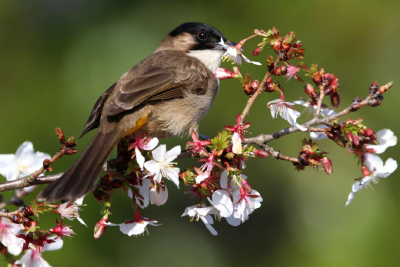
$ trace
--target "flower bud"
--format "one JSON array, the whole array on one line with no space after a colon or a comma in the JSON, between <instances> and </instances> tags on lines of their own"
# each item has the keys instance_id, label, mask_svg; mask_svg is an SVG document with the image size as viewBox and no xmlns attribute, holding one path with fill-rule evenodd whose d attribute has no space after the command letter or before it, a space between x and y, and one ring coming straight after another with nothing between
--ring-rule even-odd
<instances>
[{"instance_id":1,"label":"flower bud","mask_svg":"<svg viewBox=\"0 0 400 267\"><path fill-rule=\"evenodd\" d=\"M255 29L253 32L254 35L262 36L266 37L264 36L267 36L267 32L266 32L262 29Z\"/></svg>"},{"instance_id":2,"label":"flower bud","mask_svg":"<svg viewBox=\"0 0 400 267\"><path fill-rule=\"evenodd\" d=\"M308 84L305 85L305 92L312 100L316 100L318 99L318 95L315 89L312 85L308 83Z\"/></svg>"},{"instance_id":3,"label":"flower bud","mask_svg":"<svg viewBox=\"0 0 400 267\"><path fill-rule=\"evenodd\" d=\"M267 61L267 66L269 67L273 67L274 65L274 60L272 56L268 56Z\"/></svg>"},{"instance_id":4,"label":"flower bud","mask_svg":"<svg viewBox=\"0 0 400 267\"><path fill-rule=\"evenodd\" d=\"M265 158L269 157L269 153L263 150L254 149L253 151L256 156L260 158Z\"/></svg>"},{"instance_id":5,"label":"flower bud","mask_svg":"<svg viewBox=\"0 0 400 267\"><path fill-rule=\"evenodd\" d=\"M376 80L372 85L371 83L370 90L370 94L373 95L377 92L378 88L378 83Z\"/></svg>"},{"instance_id":6,"label":"flower bud","mask_svg":"<svg viewBox=\"0 0 400 267\"><path fill-rule=\"evenodd\" d=\"M262 47L257 47L253 52L253 54L251 55L255 56L259 55L262 50Z\"/></svg>"},{"instance_id":7,"label":"flower bud","mask_svg":"<svg viewBox=\"0 0 400 267\"><path fill-rule=\"evenodd\" d=\"M232 152L228 152L226 155L227 158L229 159L233 159L235 156L236 155Z\"/></svg>"},{"instance_id":8,"label":"flower bud","mask_svg":"<svg viewBox=\"0 0 400 267\"><path fill-rule=\"evenodd\" d=\"M252 190L252 189L249 183L243 178L242 177L241 182L242 186L244 190L245 190L247 194L251 194Z\"/></svg>"},{"instance_id":9,"label":"flower bud","mask_svg":"<svg viewBox=\"0 0 400 267\"><path fill-rule=\"evenodd\" d=\"M251 87L255 90L257 90L259 86L259 81L258 80L254 80L251 84Z\"/></svg>"},{"instance_id":10,"label":"flower bud","mask_svg":"<svg viewBox=\"0 0 400 267\"><path fill-rule=\"evenodd\" d=\"M340 103L340 98L339 94L335 93L331 95L330 94L331 104L334 109L337 109L339 107Z\"/></svg>"},{"instance_id":11,"label":"flower bud","mask_svg":"<svg viewBox=\"0 0 400 267\"><path fill-rule=\"evenodd\" d=\"M223 79L228 79L233 78L233 73L227 69L223 68L217 68L215 71L214 75L216 78Z\"/></svg>"},{"instance_id":12,"label":"flower bud","mask_svg":"<svg viewBox=\"0 0 400 267\"><path fill-rule=\"evenodd\" d=\"M60 142L62 145L65 141L65 137L63 132L60 128L56 128L56 131L57 137L60 141Z\"/></svg>"},{"instance_id":13,"label":"flower bud","mask_svg":"<svg viewBox=\"0 0 400 267\"><path fill-rule=\"evenodd\" d=\"M323 157L323 159L321 161L322 166L324 170L327 174L331 174L333 172L333 168L331 160L327 157Z\"/></svg>"},{"instance_id":14,"label":"flower bud","mask_svg":"<svg viewBox=\"0 0 400 267\"><path fill-rule=\"evenodd\" d=\"M387 83L381 86L378 91L381 95L382 94L384 93L392 87L393 83L394 82L391 82Z\"/></svg>"},{"instance_id":15,"label":"flower bud","mask_svg":"<svg viewBox=\"0 0 400 267\"><path fill-rule=\"evenodd\" d=\"M107 227L108 217L109 216L105 216L101 218L101 220L97 223L96 224L94 230L94 238L97 239L101 236L102 236Z\"/></svg>"}]
</instances>

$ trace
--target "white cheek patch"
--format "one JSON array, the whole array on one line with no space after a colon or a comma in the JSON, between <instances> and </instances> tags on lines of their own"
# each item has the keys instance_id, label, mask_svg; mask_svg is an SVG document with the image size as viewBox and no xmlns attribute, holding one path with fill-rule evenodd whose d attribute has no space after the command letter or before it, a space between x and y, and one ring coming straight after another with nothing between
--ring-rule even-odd
<instances>
[{"instance_id":1,"label":"white cheek patch","mask_svg":"<svg viewBox=\"0 0 400 267\"><path fill-rule=\"evenodd\" d=\"M196 58L200 61L213 73L215 73L216 67L217 69L220 65L222 56L224 52L224 50L195 50L188 53L187 54L188 56Z\"/></svg>"}]
</instances>

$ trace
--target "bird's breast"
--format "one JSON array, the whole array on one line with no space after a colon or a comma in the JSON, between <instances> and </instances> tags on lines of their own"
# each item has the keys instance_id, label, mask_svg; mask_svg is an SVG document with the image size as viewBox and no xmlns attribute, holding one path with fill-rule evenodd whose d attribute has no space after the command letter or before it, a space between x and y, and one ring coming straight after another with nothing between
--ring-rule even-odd
<instances>
[{"instance_id":1,"label":"bird's breast","mask_svg":"<svg viewBox=\"0 0 400 267\"><path fill-rule=\"evenodd\" d=\"M217 85L215 88L208 88L213 91L203 95L200 95L188 93L182 98L166 101L155 105L152 113L149 118L145 128L142 129L150 135L162 138L172 136L182 136L188 134L193 130L197 131L198 125L207 113L211 106L214 100L217 89Z\"/></svg>"}]
</instances>

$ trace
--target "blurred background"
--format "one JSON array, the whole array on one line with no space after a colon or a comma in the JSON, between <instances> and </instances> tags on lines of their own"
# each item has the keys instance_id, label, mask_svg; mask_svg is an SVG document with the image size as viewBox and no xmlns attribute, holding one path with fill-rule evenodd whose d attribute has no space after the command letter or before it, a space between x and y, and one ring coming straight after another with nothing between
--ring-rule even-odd
<instances>
[{"instance_id":1,"label":"blurred background","mask_svg":"<svg viewBox=\"0 0 400 267\"><path fill-rule=\"evenodd\" d=\"M54 129L61 126L67 136L79 136L96 99L129 68L153 52L161 41L170 31L183 22L198 21L213 25L229 39L236 41L248 36L256 28L270 29L274 25L284 34L293 29L306 50L304 63L315 63L339 77L342 108L346 107L355 97L365 97L370 84L376 80L381 84L394 80L394 86L385 96L382 107L364 108L350 117L356 119L362 117L367 126L377 131L383 128L390 128L399 136L400 128L398 120L400 89L399 67L400 27L400 2L363 0L343 1L328 0L324 1L185 1L35 0L18 1L2 0L0 6L0 154L13 153L26 140L32 141L36 150L54 154L59 148ZM271 159L255 159L248 162L245 172L253 188L260 192L264 200L260 209L256 210L245 223L235 228L222 221L214 224L219 236L213 237L201 222L190 222L188 217L180 217L186 207L195 203L185 192L183 183L179 191L172 183L168 183L170 195L166 205L159 207L152 205L142 214L163 223L160 227L147 227L152 235L136 238L123 235L117 227L110 227L100 239L93 240L93 227L100 218L100 207L90 194L85 200L88 205L80 215L88 225L87 229L76 221L69 222L78 236L65 241L63 250L54 252L45 252L43 256L52 266L178 266L182 265L199 266L355 266L400 266L399 242L400 238L400 181L398 171L377 185L377 190L361 190L348 208L344 206L355 178L361 176L360 168L353 156L328 140L319 141L321 150L329 151L335 171L329 176L322 171L316 172L309 168L302 172L296 172L291 164ZM200 125L200 132L212 137L226 125L234 125L236 116L244 109L247 98L237 81L227 80L221 82L221 89L212 108ZM287 122L281 119L272 120L266 102L276 99L277 95L263 94L257 101L248 117L252 134L271 133L287 126ZM269 144L286 155L296 157L301 147L301 139L309 136L304 133L296 133ZM111 222L120 223L133 217L130 200L118 191L113 203L114 215L110 217ZM287 101L296 100L299 96L306 97L301 84L293 80L282 84L286 91ZM252 78L261 80L265 72L265 64L261 67L246 64L241 67L243 73L251 72ZM53 165L54 173L65 171L79 156L67 156ZM184 146L188 138L172 138L164 141L169 148L178 144ZM391 147L380 157L398 159L399 147ZM42 218L40 225L43 230L55 225L51 215ZM94 134L90 133L78 142L78 149L82 152ZM273 53L271 49L265 49L256 60L264 63L267 56ZM247 54L252 60L251 53L259 39L245 45ZM195 164L195 160L180 161L180 168ZM304 112L298 121L303 122L307 119Z\"/></svg>"}]
</instances>

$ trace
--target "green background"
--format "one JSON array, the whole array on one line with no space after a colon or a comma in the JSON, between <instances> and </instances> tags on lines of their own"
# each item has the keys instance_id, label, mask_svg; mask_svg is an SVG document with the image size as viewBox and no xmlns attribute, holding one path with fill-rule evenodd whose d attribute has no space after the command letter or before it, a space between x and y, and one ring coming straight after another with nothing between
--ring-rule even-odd
<instances>
[{"instance_id":1,"label":"green background","mask_svg":"<svg viewBox=\"0 0 400 267\"><path fill-rule=\"evenodd\" d=\"M274 25L284 34L293 29L306 50L304 61L309 65L315 63L339 77L342 108L346 107L354 98L366 96L370 84L376 80L381 84L394 80L394 86L385 96L382 107L365 108L350 116L355 119L362 117L366 125L377 131L386 127L399 134L400 128L397 117L399 110L399 91L400 5L399 1L177 1L107 1L53 0L31 1L2 0L0 6L0 154L13 153L23 141L31 140L37 150L53 154L59 147L54 131L55 127L61 127L67 135L79 136L96 99L129 68L152 53L167 33L183 22L198 21L213 25L235 42L251 34L254 28L270 29ZM179 191L172 183L167 182L170 195L166 204L160 207L150 206L142 214L163 223L160 227L147 227L152 235L136 238L123 235L117 227L110 227L100 239L93 240L93 227L99 219L100 207L91 195L84 200L88 205L80 215L90 227L86 228L76 221L68 222L79 235L70 240L66 239L62 251L43 253L44 257L53 266L269 266L400 266L399 244L400 236L399 220L400 182L398 171L379 184L376 191L362 189L349 207L344 206L354 178L361 176L360 168L353 156L328 140L319 142L322 150L329 151L335 169L331 176L308 169L299 173L288 163L269 158L249 160L245 173L253 187L260 192L264 200L261 207L240 227L232 227L224 221L214 224L219 236L213 237L199 221L190 223L188 217L180 217L186 207L196 203L185 194L183 183ZM220 91L212 108L199 127L204 135L213 136L226 125L233 125L237 114L243 110L247 99L237 81L221 81ZM281 119L272 120L265 103L278 97L272 94L263 94L257 101L248 117L252 134L271 133L287 126L287 122ZM300 139L308 137L306 133L296 133L269 144L287 155L295 157L300 149ZM120 223L133 217L130 200L116 191L111 222ZM292 81L283 84L288 101L306 96L300 83ZM243 72L251 72L252 78L261 80L266 68L244 64L241 68ZM54 165L54 173L65 171L79 156L65 157ZM55 225L51 215L41 218L40 224L43 230ZM78 149L82 152L94 134L90 133L78 142ZM170 147L179 144L183 146L188 138L163 140ZM381 158L397 157L399 149L391 147ZM271 49L265 49L257 59L265 63L266 56L273 53ZM257 41L244 46L249 57ZM180 162L181 167L197 164L193 159ZM303 122L307 119L305 112L298 121Z\"/></svg>"}]
</instances>

